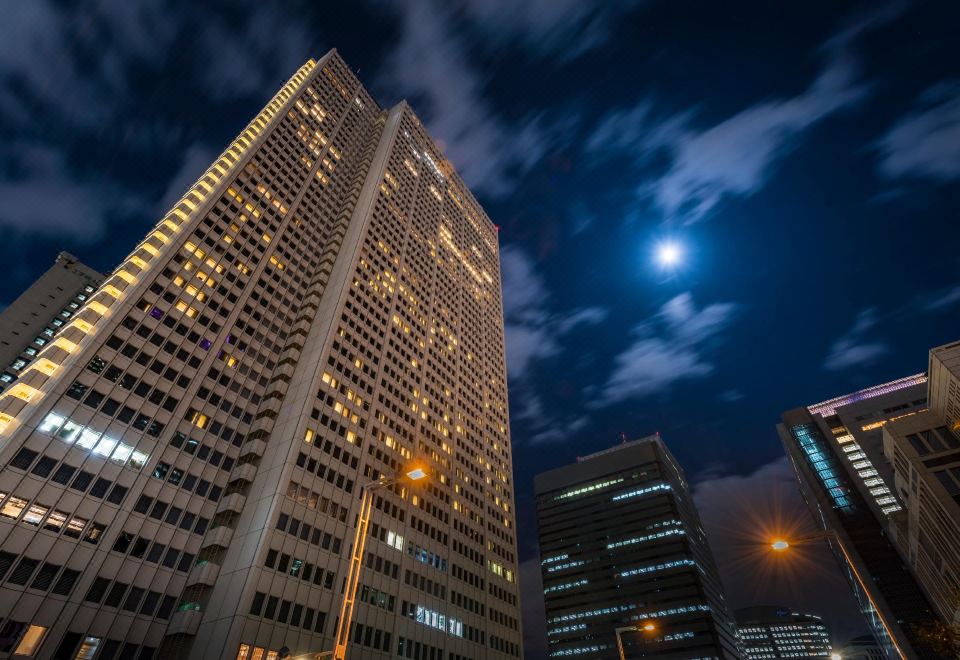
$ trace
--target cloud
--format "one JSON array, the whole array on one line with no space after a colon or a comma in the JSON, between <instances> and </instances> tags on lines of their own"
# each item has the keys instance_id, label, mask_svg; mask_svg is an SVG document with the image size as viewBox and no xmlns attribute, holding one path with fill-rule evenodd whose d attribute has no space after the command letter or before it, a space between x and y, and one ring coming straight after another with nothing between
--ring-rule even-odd
<instances>
[{"instance_id":1,"label":"cloud","mask_svg":"<svg viewBox=\"0 0 960 660\"><path fill-rule=\"evenodd\" d=\"M533 262L527 254L519 248L507 246L501 251L507 362L511 378L522 378L532 363L555 355L560 351L562 338L581 324L593 324L601 322L606 318L606 311L596 307L579 308L564 312L549 312L550 296L543 278L535 271Z\"/></svg>"},{"instance_id":2,"label":"cloud","mask_svg":"<svg viewBox=\"0 0 960 660\"><path fill-rule=\"evenodd\" d=\"M759 102L712 126L695 127L695 111L687 110L666 118L654 117L652 100L644 98L632 107L614 110L600 121L585 141L585 151L601 160L617 154L630 156L639 163L646 162L656 155L665 155L668 163L664 172L640 188L641 197L651 200L666 218L688 223L701 220L728 198L746 198L760 191L775 173L778 162L798 147L805 134L830 116L866 98L869 86L858 79L859 70L851 53L853 42L865 32L891 20L903 9L898 5L886 5L852 21L822 47L825 64L804 91L795 96Z\"/></svg>"},{"instance_id":3,"label":"cloud","mask_svg":"<svg viewBox=\"0 0 960 660\"><path fill-rule=\"evenodd\" d=\"M136 195L126 192L110 182L90 182L75 176L62 151L35 143L12 143L3 150L1 159L15 163L16 175L0 174L0 199L6 200L0 211L0 225L16 232L68 238L82 242L92 242L102 237L111 215L115 213L125 213L142 208L142 202Z\"/></svg>"},{"instance_id":4,"label":"cloud","mask_svg":"<svg viewBox=\"0 0 960 660\"><path fill-rule=\"evenodd\" d=\"M702 378L714 373L714 365L705 357L705 345L728 327L740 309L735 303L715 303L698 310L689 292L677 296L663 305L655 317L636 326L632 332L634 339L627 349L615 357L613 371L592 402L592 407L597 408L633 398L641 398L668 388L680 380Z\"/></svg>"},{"instance_id":5,"label":"cloud","mask_svg":"<svg viewBox=\"0 0 960 660\"><path fill-rule=\"evenodd\" d=\"M855 367L866 366L872 364L889 351L888 347L880 341L870 340L865 337L874 327L877 322L877 314L875 309L869 307L858 314L852 327L843 335L834 341L824 362L823 369L831 371L837 371Z\"/></svg>"},{"instance_id":6,"label":"cloud","mask_svg":"<svg viewBox=\"0 0 960 660\"><path fill-rule=\"evenodd\" d=\"M876 145L881 157L879 168L882 175L889 178L908 177L929 178L939 182L946 182L960 178L960 81L950 81L931 88L921 95L917 103L918 109L893 125Z\"/></svg>"},{"instance_id":7,"label":"cloud","mask_svg":"<svg viewBox=\"0 0 960 660\"><path fill-rule=\"evenodd\" d=\"M945 288L931 294L922 295L919 299L919 305L922 310L928 312L934 312L942 310L952 306L960 302L960 285Z\"/></svg>"},{"instance_id":8,"label":"cloud","mask_svg":"<svg viewBox=\"0 0 960 660\"><path fill-rule=\"evenodd\" d=\"M642 3L637 0L531 0L519 3L509 0L467 0L458 6L497 48L511 42L519 42L530 51L541 55L556 54L563 58L570 59L605 42L615 26L615 20L622 14L635 8Z\"/></svg>"},{"instance_id":9,"label":"cloud","mask_svg":"<svg viewBox=\"0 0 960 660\"><path fill-rule=\"evenodd\" d=\"M492 196L501 196L513 190L519 177L539 162L550 149L570 137L569 120L549 126L542 115L528 116L512 124L497 116L485 99L485 81L470 65L467 47L456 34L450 9L444 5L435 5L426 0L410 0L389 3L400 17L400 37L375 79L375 85L408 99L469 186Z\"/></svg>"}]
</instances>

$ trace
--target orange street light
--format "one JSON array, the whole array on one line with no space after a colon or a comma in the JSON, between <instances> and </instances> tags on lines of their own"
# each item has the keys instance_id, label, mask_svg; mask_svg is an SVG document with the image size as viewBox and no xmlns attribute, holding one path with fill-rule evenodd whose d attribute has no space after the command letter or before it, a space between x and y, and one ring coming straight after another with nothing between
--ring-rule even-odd
<instances>
[{"instance_id":1,"label":"orange street light","mask_svg":"<svg viewBox=\"0 0 960 660\"><path fill-rule=\"evenodd\" d=\"M790 548L790 544L786 540L780 539L775 539L770 545L773 550L779 552L786 550Z\"/></svg>"},{"instance_id":2,"label":"orange street light","mask_svg":"<svg viewBox=\"0 0 960 660\"><path fill-rule=\"evenodd\" d=\"M426 468L421 465L414 464L407 466L402 475L382 476L363 487L360 508L342 604L335 637L335 647L331 654L334 660L345 660L356 595L358 588L363 557L372 507L372 494L375 490L393 485L404 477L414 482L422 480L429 476Z\"/></svg>"},{"instance_id":3,"label":"orange street light","mask_svg":"<svg viewBox=\"0 0 960 660\"><path fill-rule=\"evenodd\" d=\"M657 629L656 623L650 621L643 623L639 623L633 626L619 627L615 628L615 634L620 660L626 660L625 651L622 640L622 634L625 632L637 632L654 633Z\"/></svg>"}]
</instances>

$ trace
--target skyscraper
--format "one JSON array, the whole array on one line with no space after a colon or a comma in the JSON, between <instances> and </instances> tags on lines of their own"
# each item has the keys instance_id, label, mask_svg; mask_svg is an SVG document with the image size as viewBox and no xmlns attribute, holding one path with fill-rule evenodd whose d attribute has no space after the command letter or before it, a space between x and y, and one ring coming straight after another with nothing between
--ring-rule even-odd
<instances>
[{"instance_id":1,"label":"skyscraper","mask_svg":"<svg viewBox=\"0 0 960 660\"><path fill-rule=\"evenodd\" d=\"M794 612L789 608L773 606L755 606L735 611L739 637L743 648L745 660L762 660L788 658L830 658L831 648L829 633L820 616Z\"/></svg>"},{"instance_id":2,"label":"skyscraper","mask_svg":"<svg viewBox=\"0 0 960 660\"><path fill-rule=\"evenodd\" d=\"M536 478L540 551L550 657L620 658L618 643L622 643L625 657L739 658L733 618L726 605L714 561L681 468L658 436L650 436L579 459L577 463L539 474Z\"/></svg>"},{"instance_id":3,"label":"skyscraper","mask_svg":"<svg viewBox=\"0 0 960 660\"><path fill-rule=\"evenodd\" d=\"M46 343L68 322L103 279L103 275L82 263L74 256L66 252L60 252L51 268L46 271L20 296L0 313L0 392L10 385L32 361Z\"/></svg>"},{"instance_id":4,"label":"skyscraper","mask_svg":"<svg viewBox=\"0 0 960 660\"><path fill-rule=\"evenodd\" d=\"M405 102L383 111L333 50L303 65L115 271L0 400L1 488L0 645L45 657L113 657L119 651L149 656L267 660L285 647L294 655L332 649L362 486L417 460L429 465L427 485L376 490L347 657L514 658L520 655L515 533L498 250L495 228Z\"/></svg>"},{"instance_id":5,"label":"skyscraper","mask_svg":"<svg viewBox=\"0 0 960 660\"><path fill-rule=\"evenodd\" d=\"M878 643L890 658L935 658L935 654L919 641L914 626L930 621L935 615L923 591L903 560L890 537L890 516L902 512L902 506L893 493L892 470L882 455L882 429L889 422L918 414L926 405L925 377L921 374L870 388L825 402L785 412L777 431L793 466L803 496L843 572Z\"/></svg>"}]
</instances>

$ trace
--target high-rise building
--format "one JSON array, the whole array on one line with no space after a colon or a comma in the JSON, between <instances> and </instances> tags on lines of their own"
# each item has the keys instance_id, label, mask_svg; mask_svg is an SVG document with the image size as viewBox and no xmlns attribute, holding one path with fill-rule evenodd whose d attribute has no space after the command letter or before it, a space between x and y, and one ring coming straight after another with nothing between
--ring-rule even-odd
<instances>
[{"instance_id":1,"label":"high-rise building","mask_svg":"<svg viewBox=\"0 0 960 660\"><path fill-rule=\"evenodd\" d=\"M738 632L745 660L761 660L787 658L830 658L831 648L829 633L820 616L794 612L789 608L773 606L756 606L738 610L734 613L738 627Z\"/></svg>"},{"instance_id":2,"label":"high-rise building","mask_svg":"<svg viewBox=\"0 0 960 660\"><path fill-rule=\"evenodd\" d=\"M659 437L651 436L587 456L574 463L536 476L539 535L549 657L620 658L618 642L623 644L624 657L740 658L732 614L727 607L716 567L682 470Z\"/></svg>"},{"instance_id":3,"label":"high-rise building","mask_svg":"<svg viewBox=\"0 0 960 660\"><path fill-rule=\"evenodd\" d=\"M945 621L954 621L960 607L960 472L960 438L946 426L942 417L931 410L920 414L892 422L884 428L885 451L894 465L896 490L906 510L893 521L896 529L892 535L939 615Z\"/></svg>"},{"instance_id":4,"label":"high-rise building","mask_svg":"<svg viewBox=\"0 0 960 660\"><path fill-rule=\"evenodd\" d=\"M521 656L513 495L497 235L492 223L406 104L381 110L334 50L300 69L108 278L0 399L0 641L0 651L50 657L175 657L259 660L331 650L363 486L416 460L429 464L427 484L376 489L352 626L348 658L515 658Z\"/></svg>"},{"instance_id":5,"label":"high-rise building","mask_svg":"<svg viewBox=\"0 0 960 660\"><path fill-rule=\"evenodd\" d=\"M33 360L37 354L72 317L100 283L104 276L82 263L74 256L66 252L61 252L51 267L45 272L20 296L0 313L0 392L10 385Z\"/></svg>"},{"instance_id":6,"label":"high-rise building","mask_svg":"<svg viewBox=\"0 0 960 660\"><path fill-rule=\"evenodd\" d=\"M883 427L893 420L911 417L926 409L925 376L918 375L891 382L818 404L785 412L778 432L793 466L803 496L850 585L871 630L889 658L935 658L935 654L919 640L915 626L928 622L935 616L930 603L890 537L892 527L890 518L903 510L892 490L892 470L882 455Z\"/></svg>"},{"instance_id":7,"label":"high-rise building","mask_svg":"<svg viewBox=\"0 0 960 660\"><path fill-rule=\"evenodd\" d=\"M960 349L960 342L930 350L929 410L893 421L883 428L884 452L895 473L895 489L906 510L892 519L891 534L943 621L953 622L960 613L960 486Z\"/></svg>"}]
</instances>

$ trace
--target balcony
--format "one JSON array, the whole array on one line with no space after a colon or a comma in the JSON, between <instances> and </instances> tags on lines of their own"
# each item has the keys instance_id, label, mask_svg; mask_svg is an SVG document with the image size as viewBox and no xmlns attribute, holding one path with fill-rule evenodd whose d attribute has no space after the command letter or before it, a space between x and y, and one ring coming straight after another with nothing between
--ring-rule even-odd
<instances>
[{"instance_id":1,"label":"balcony","mask_svg":"<svg viewBox=\"0 0 960 660\"><path fill-rule=\"evenodd\" d=\"M248 463L234 468L229 480L231 482L239 480L245 481L252 484L257 472L257 467L250 463Z\"/></svg>"},{"instance_id":2,"label":"balcony","mask_svg":"<svg viewBox=\"0 0 960 660\"><path fill-rule=\"evenodd\" d=\"M242 445L240 455L241 458L252 454L262 458L266 448L266 442L260 438L255 440L249 440Z\"/></svg>"},{"instance_id":3,"label":"balcony","mask_svg":"<svg viewBox=\"0 0 960 660\"><path fill-rule=\"evenodd\" d=\"M229 495L228 495L221 500L216 512L218 514L226 512L234 512L238 514L242 512L247 497L239 493L234 493Z\"/></svg>"},{"instance_id":4,"label":"balcony","mask_svg":"<svg viewBox=\"0 0 960 660\"><path fill-rule=\"evenodd\" d=\"M168 635L175 635L179 634L192 636L197 634L202 618L202 612L200 611L198 603L186 603L179 606L171 617L167 632Z\"/></svg>"},{"instance_id":5,"label":"balcony","mask_svg":"<svg viewBox=\"0 0 960 660\"><path fill-rule=\"evenodd\" d=\"M187 587L194 585L199 585L214 586L219 573L220 565L210 561L200 561L191 570L186 583Z\"/></svg>"},{"instance_id":6,"label":"balcony","mask_svg":"<svg viewBox=\"0 0 960 660\"><path fill-rule=\"evenodd\" d=\"M226 525L221 525L208 531L201 545L201 549L212 547L218 547L227 548L232 540L234 530Z\"/></svg>"}]
</instances>

